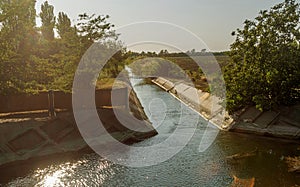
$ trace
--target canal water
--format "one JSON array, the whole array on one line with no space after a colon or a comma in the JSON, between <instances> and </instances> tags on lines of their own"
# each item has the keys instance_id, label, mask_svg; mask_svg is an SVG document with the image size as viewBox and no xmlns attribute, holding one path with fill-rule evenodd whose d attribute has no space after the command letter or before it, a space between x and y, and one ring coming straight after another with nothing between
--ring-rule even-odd
<instances>
[{"instance_id":1,"label":"canal water","mask_svg":"<svg viewBox=\"0 0 300 187\"><path fill-rule=\"evenodd\" d=\"M13 179L4 186L198 186L217 187L230 186L233 180L233 176L246 179L255 177L255 186L267 187L268 186L275 187L300 185L300 176L293 173L288 173L284 158L286 156L300 154L297 151L298 144L287 141L250 135L225 132L220 132L216 139L206 151L201 153L199 151L199 145L206 127L206 121L200 118L195 127L196 131L187 145L177 154L170 159L166 161L153 166L135 168L119 165L102 158L96 154L87 154L75 159L54 163L38 169L29 169L26 175L22 177ZM154 85L146 84L141 78L132 80L135 90L147 114L156 127L159 134L156 136L142 142L138 143L132 146L147 146L162 142L171 135L179 124L180 118L185 117L181 115L192 115L193 111L182 113L182 104L170 95ZM245 152L250 152L256 149L258 150L256 155L251 157L238 160L229 160L225 157L238 153ZM192 128L187 125L186 128ZM180 135L178 140L180 143Z\"/></svg>"}]
</instances>

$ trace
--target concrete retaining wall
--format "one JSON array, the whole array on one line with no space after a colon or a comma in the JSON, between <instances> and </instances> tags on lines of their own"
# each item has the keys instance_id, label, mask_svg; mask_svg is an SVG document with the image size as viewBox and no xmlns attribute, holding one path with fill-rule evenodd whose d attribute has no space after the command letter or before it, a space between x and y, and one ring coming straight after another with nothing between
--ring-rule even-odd
<instances>
[{"instance_id":1,"label":"concrete retaining wall","mask_svg":"<svg viewBox=\"0 0 300 187\"><path fill-rule=\"evenodd\" d=\"M254 107L248 107L237 113L235 117L229 116L227 112L224 116L217 111L222 110L222 106L217 103L221 100L214 96L213 96L206 92L203 92L183 83L178 83L178 84L170 82L165 78L159 77L152 80L152 82L170 93L184 103L189 106L196 111L205 118L209 120L219 127L224 130L224 129L236 132L251 133L262 135L284 138L293 139L300 139L300 118L298 117L300 112L300 105L296 105L292 107L283 107L278 111L268 111L262 112ZM171 85L174 86L170 89L165 86L166 85Z\"/></svg>"},{"instance_id":2,"label":"concrete retaining wall","mask_svg":"<svg viewBox=\"0 0 300 187\"><path fill-rule=\"evenodd\" d=\"M300 120L298 116L300 112L300 105L296 105L291 107L283 107L277 111L263 111L265 112L260 111L253 106L245 108L241 111L240 111L236 117L236 123L232 126L231 131L247 133L252 133L262 135L278 137L282 138L295 139L300 139Z\"/></svg>"},{"instance_id":3,"label":"concrete retaining wall","mask_svg":"<svg viewBox=\"0 0 300 187\"><path fill-rule=\"evenodd\" d=\"M206 92L203 92L183 83L171 83L165 78L159 77L152 80L152 82L165 90L170 92L174 96L201 114L205 118L209 120L222 129L225 129L236 132L249 133L283 138L292 139L300 139L300 105L296 105L291 107L281 107L281 109L277 111L268 111L262 112L254 107L247 107L240 111L236 113L234 117L229 116L227 112L224 116L217 111L222 111L222 106L218 104L219 100L217 97L213 96ZM167 88L165 85L171 85L174 87L171 89Z\"/></svg>"},{"instance_id":4,"label":"concrete retaining wall","mask_svg":"<svg viewBox=\"0 0 300 187\"><path fill-rule=\"evenodd\" d=\"M224 113L225 109L220 105L220 99L207 93L197 89L184 83L173 83L165 78L159 77L152 80L152 82L171 94L194 110L198 112L201 116L210 121L214 124L221 129L225 129L229 127L233 121L228 114Z\"/></svg>"},{"instance_id":5,"label":"concrete retaining wall","mask_svg":"<svg viewBox=\"0 0 300 187\"><path fill-rule=\"evenodd\" d=\"M29 111L38 110L44 110L48 109L48 93L46 92L41 93L36 95L28 95L24 94L9 96L0 96L0 113L11 112Z\"/></svg>"},{"instance_id":6,"label":"concrete retaining wall","mask_svg":"<svg viewBox=\"0 0 300 187\"><path fill-rule=\"evenodd\" d=\"M0 166L4 167L15 162L24 161L50 155L71 152L78 152L88 147L78 130L72 110L62 112L58 112L55 118L48 117L48 112L35 111L37 112L10 113L0 114ZM98 107L105 105L111 107L98 108L98 115L106 129L113 137L121 142L134 142L143 140L157 134L156 130L152 126L143 110L142 106L132 89L128 99L128 88L122 88L122 89L110 91L106 90L97 91L96 95L99 97L95 99ZM56 107L63 108L71 107L71 95L60 92L55 94ZM38 109L42 106L46 106L47 103L37 104L30 108L30 102L26 103L20 107L13 105L16 101L12 100L8 100L11 105L6 105L7 107L1 110L7 112L13 109L24 110L29 108L29 110ZM119 118L126 119L126 122L131 123L137 127L142 127L148 131L144 132L135 132L123 126L116 116L114 111L118 111ZM34 103L38 100L45 101L47 93L29 97ZM117 107L111 106L111 93L115 94L117 104L123 105L128 105L128 107ZM20 102L28 96L19 96ZM138 118L144 121L134 120L133 115ZM6 97L12 99L16 97L12 96L13 97ZM128 108L132 109L129 112Z\"/></svg>"},{"instance_id":7,"label":"concrete retaining wall","mask_svg":"<svg viewBox=\"0 0 300 187\"><path fill-rule=\"evenodd\" d=\"M44 110L49 110L49 92L42 92L35 95L31 95L23 94L8 96L0 96L0 113L17 112L27 111ZM108 106L112 106L112 102L111 100L112 94L114 99L114 105L119 106L124 106L124 105L128 106L128 88L117 88L115 89L105 89L97 90L95 94L95 101L97 107ZM66 93L59 91L53 91L54 99L54 109L72 109L72 93Z\"/></svg>"}]
</instances>

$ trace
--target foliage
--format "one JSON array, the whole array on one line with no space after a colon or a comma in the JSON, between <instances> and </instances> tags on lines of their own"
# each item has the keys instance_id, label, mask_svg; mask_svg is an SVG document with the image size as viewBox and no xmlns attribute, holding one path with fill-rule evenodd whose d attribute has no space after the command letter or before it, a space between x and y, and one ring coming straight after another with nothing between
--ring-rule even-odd
<instances>
[{"instance_id":1,"label":"foliage","mask_svg":"<svg viewBox=\"0 0 300 187\"><path fill-rule=\"evenodd\" d=\"M65 38L66 37L68 33L72 32L71 21L69 17L63 12L59 12L58 17L57 23L56 25L57 31L59 35L61 38Z\"/></svg>"},{"instance_id":2,"label":"foliage","mask_svg":"<svg viewBox=\"0 0 300 187\"><path fill-rule=\"evenodd\" d=\"M231 112L247 105L254 105L261 110L267 110L280 105L289 105L299 101L300 75L300 29L299 25L300 13L299 4L292 0L285 0L285 2L276 5L269 10L261 11L254 21L246 20L243 29L232 33L236 38L235 42L231 45L231 50L230 54L232 61L226 68L225 73L225 78L227 89L227 107Z\"/></svg>"},{"instance_id":3,"label":"foliage","mask_svg":"<svg viewBox=\"0 0 300 187\"><path fill-rule=\"evenodd\" d=\"M41 6L41 10L40 17L42 22L42 26L41 29L43 37L47 40L53 40L54 38L54 29L53 31L55 24L55 19L56 19L54 15L54 8L53 6L48 4L48 1L47 1L42 4Z\"/></svg>"},{"instance_id":4,"label":"foliage","mask_svg":"<svg viewBox=\"0 0 300 187\"><path fill-rule=\"evenodd\" d=\"M77 23L78 31L82 38L85 42L85 45L89 47L92 43L101 41L101 40L109 38L117 39L117 35L114 30L110 30L115 26L113 24L106 22L109 17L108 15L104 16L98 15L100 16L95 16L97 15L93 14L90 16L85 13L79 15L79 20L78 18L79 23Z\"/></svg>"},{"instance_id":5,"label":"foliage","mask_svg":"<svg viewBox=\"0 0 300 187\"><path fill-rule=\"evenodd\" d=\"M38 91L51 89L67 91L71 91L75 70L82 56L92 43L100 41L106 43L108 39L112 43L116 41L117 35L112 29L113 25L108 22L108 16L99 16L83 14L79 15L79 19L77 24L72 24L68 16L62 12L59 13L57 19L54 14L54 7L47 2L43 3L41 7L40 17L43 25L39 28L36 27L36 19L35 0L0 0L0 95L16 93L33 93ZM116 66L119 67L122 62L123 54L118 54L112 59L115 65L108 68L110 72L116 74ZM55 28L60 37L54 36Z\"/></svg>"}]
</instances>

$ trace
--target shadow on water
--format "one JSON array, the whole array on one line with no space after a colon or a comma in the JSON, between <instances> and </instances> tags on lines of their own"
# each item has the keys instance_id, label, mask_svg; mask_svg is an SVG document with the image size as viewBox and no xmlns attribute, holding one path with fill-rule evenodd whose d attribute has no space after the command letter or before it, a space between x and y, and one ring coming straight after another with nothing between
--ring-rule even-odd
<instances>
[{"instance_id":1,"label":"shadow on water","mask_svg":"<svg viewBox=\"0 0 300 187\"><path fill-rule=\"evenodd\" d=\"M254 154L248 157L237 159L225 159L232 176L237 176L240 178L248 179L254 177L255 179L255 186L292 186L296 184L300 185L300 175L295 173L289 173L285 159L286 156L295 155L299 155L300 153L297 149L300 145L299 142L291 141L282 139L278 139L245 134L229 133L222 132L219 136L216 142L227 156L233 155L237 153L246 153L253 152L253 150L257 150Z\"/></svg>"}]
</instances>

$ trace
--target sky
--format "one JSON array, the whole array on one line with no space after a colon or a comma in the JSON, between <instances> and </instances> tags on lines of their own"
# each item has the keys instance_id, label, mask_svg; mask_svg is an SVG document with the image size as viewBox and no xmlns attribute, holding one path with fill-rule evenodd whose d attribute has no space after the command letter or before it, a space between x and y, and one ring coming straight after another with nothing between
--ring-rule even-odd
<instances>
[{"instance_id":1,"label":"sky","mask_svg":"<svg viewBox=\"0 0 300 187\"><path fill-rule=\"evenodd\" d=\"M284 0L48 0L49 4L54 6L56 15L62 11L68 14L72 21L76 22L79 13L84 13L102 15L110 15L109 21L115 25L118 31L123 31L124 33L120 32L122 41L128 46L134 42L138 42L136 38L139 36L141 41L152 41L157 38L155 41L161 41L162 45L158 44L140 45L132 45L132 49L138 51L159 51L165 45L167 49L171 48L180 50L185 52L194 48L199 52L203 47L210 51L222 51L229 50L231 44L235 38L231 36L231 32L243 26L243 22L247 19L253 20L258 14L260 10L268 9ZM159 24L141 24L137 26L127 26L124 32L124 26L139 22L144 22L146 21L157 21ZM186 40L182 30L184 30L194 37ZM37 11L39 12L43 0L37 0ZM195 45L195 39L198 38L201 45ZM135 34L126 34L130 32ZM176 43L169 41L178 41ZM166 29L164 32L162 28ZM152 36L147 38L150 34Z\"/></svg>"}]
</instances>

